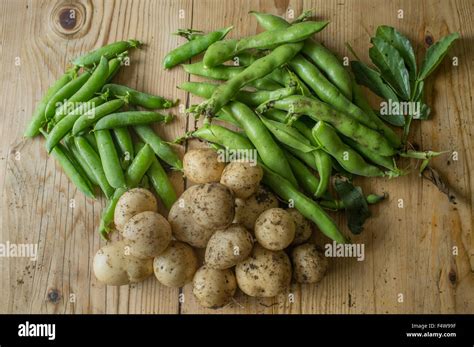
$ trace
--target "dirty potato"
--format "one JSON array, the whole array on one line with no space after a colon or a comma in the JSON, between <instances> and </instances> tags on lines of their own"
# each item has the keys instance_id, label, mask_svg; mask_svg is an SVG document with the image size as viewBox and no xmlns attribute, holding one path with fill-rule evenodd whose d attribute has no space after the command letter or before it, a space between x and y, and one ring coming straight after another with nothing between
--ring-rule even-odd
<instances>
[{"instance_id":1,"label":"dirty potato","mask_svg":"<svg viewBox=\"0 0 474 347\"><path fill-rule=\"evenodd\" d=\"M229 269L224 270L212 269L205 265L196 271L193 281L193 294L201 305L208 308L219 308L229 303L234 295L237 287L234 273Z\"/></svg>"},{"instance_id":2,"label":"dirty potato","mask_svg":"<svg viewBox=\"0 0 474 347\"><path fill-rule=\"evenodd\" d=\"M122 231L127 221L135 215L142 212L149 211L158 212L158 206L156 198L149 190L141 188L136 188L127 191L118 200L114 213L114 223L116 228L120 231Z\"/></svg>"},{"instance_id":3,"label":"dirty potato","mask_svg":"<svg viewBox=\"0 0 474 347\"><path fill-rule=\"evenodd\" d=\"M293 274L295 281L299 283L317 283L323 278L327 270L329 264L327 259L322 252L320 252L314 244L306 243L296 247L292 250L291 257L294 269Z\"/></svg>"},{"instance_id":4,"label":"dirty potato","mask_svg":"<svg viewBox=\"0 0 474 347\"><path fill-rule=\"evenodd\" d=\"M251 195L248 199L235 199L235 216L233 222L234 223L242 224L247 230L252 231L254 230L255 222L260 214L266 210L272 208L278 207L278 201L275 195L262 186L260 186L255 194Z\"/></svg>"},{"instance_id":5,"label":"dirty potato","mask_svg":"<svg viewBox=\"0 0 474 347\"><path fill-rule=\"evenodd\" d=\"M263 171L260 166L246 161L234 161L227 165L222 173L220 183L231 189L237 198L246 199L257 192L261 180L263 176Z\"/></svg>"},{"instance_id":6,"label":"dirty potato","mask_svg":"<svg viewBox=\"0 0 474 347\"><path fill-rule=\"evenodd\" d=\"M295 223L292 216L285 210L280 208L273 208L263 212L257 219L254 230L256 239L260 245L267 249L276 251L285 249L287 247L293 242L295 235Z\"/></svg>"},{"instance_id":7,"label":"dirty potato","mask_svg":"<svg viewBox=\"0 0 474 347\"><path fill-rule=\"evenodd\" d=\"M192 247L182 242L172 241L168 248L161 254L154 259L153 266L155 275L159 282L168 287L182 287L187 283L192 281L194 275L198 267L198 259Z\"/></svg>"},{"instance_id":8,"label":"dirty potato","mask_svg":"<svg viewBox=\"0 0 474 347\"><path fill-rule=\"evenodd\" d=\"M308 240L311 236L312 232L312 226L311 222L307 219L297 210L293 208L290 208L286 210L290 215L293 219L295 223L295 236L293 241L290 245L298 245L303 243Z\"/></svg>"},{"instance_id":9,"label":"dirty potato","mask_svg":"<svg viewBox=\"0 0 474 347\"><path fill-rule=\"evenodd\" d=\"M194 221L201 227L209 229L222 229L230 225L234 217L235 211L233 194L230 189L219 183L209 183L200 185L191 192L190 203L191 214Z\"/></svg>"},{"instance_id":10,"label":"dirty potato","mask_svg":"<svg viewBox=\"0 0 474 347\"><path fill-rule=\"evenodd\" d=\"M183 165L184 175L192 181L196 183L201 183L219 182L222 173L225 167L225 162L219 161L217 152L210 148L200 148L196 149L192 149L185 154L183 160Z\"/></svg>"},{"instance_id":11,"label":"dirty potato","mask_svg":"<svg viewBox=\"0 0 474 347\"><path fill-rule=\"evenodd\" d=\"M259 245L255 245L250 257L236 265L236 277L239 288L246 294L253 297L273 297L286 292L289 288L291 277L291 264L289 259L284 251L272 251L265 249Z\"/></svg>"},{"instance_id":12,"label":"dirty potato","mask_svg":"<svg viewBox=\"0 0 474 347\"><path fill-rule=\"evenodd\" d=\"M207 245L205 256L205 262L209 267L217 269L226 269L231 267L248 257L252 249L253 243L252 235L241 225L233 224L225 229L216 231L211 237Z\"/></svg>"}]
</instances>

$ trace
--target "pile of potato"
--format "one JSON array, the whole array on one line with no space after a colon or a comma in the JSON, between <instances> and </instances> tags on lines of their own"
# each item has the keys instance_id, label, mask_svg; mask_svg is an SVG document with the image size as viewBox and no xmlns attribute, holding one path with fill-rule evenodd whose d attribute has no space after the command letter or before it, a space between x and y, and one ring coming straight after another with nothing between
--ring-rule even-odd
<instances>
[{"instance_id":1,"label":"pile of potato","mask_svg":"<svg viewBox=\"0 0 474 347\"><path fill-rule=\"evenodd\" d=\"M228 164L220 161L216 152L208 147L188 151L183 160L185 177L197 184L187 189L169 210L168 220L157 213L157 204L152 194L144 189L131 189L120 198L115 211L115 226L122 234L123 240L104 247L94 257L94 272L99 280L110 285L121 285L142 280L154 272L159 282L170 287L181 287L192 280L194 296L202 306L212 308L222 307L231 301L238 287L247 295L255 297L272 297L288 292L292 277L297 283L315 283L321 280L328 266L328 261L315 245L307 242L312 234L313 225L295 209L281 209L275 195L260 185L263 175L261 167L244 161L234 161ZM204 252L204 263L200 268L196 250L201 248Z\"/></svg>"}]
</instances>

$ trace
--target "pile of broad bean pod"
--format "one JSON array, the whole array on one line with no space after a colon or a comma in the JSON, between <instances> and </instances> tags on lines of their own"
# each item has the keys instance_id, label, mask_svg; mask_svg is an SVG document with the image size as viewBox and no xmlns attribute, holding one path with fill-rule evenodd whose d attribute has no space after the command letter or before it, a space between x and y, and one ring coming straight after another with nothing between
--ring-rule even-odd
<instances>
[{"instance_id":1,"label":"pile of broad bean pod","mask_svg":"<svg viewBox=\"0 0 474 347\"><path fill-rule=\"evenodd\" d=\"M372 69L357 61L352 64L356 76L329 50L311 37L328 25L328 21L310 21L311 12L306 12L291 23L280 17L266 13L250 12L265 31L259 34L238 39L223 39L232 27L205 34L196 30L179 30L177 34L189 39L187 43L168 53L164 62L165 68L170 68L203 52L202 61L183 65L185 72L224 83L186 82L178 87L207 100L188 109L189 114L206 117L202 127L180 139L195 137L212 143L214 147L235 150L256 149L265 174L264 182L285 201L291 203L307 218L313 221L325 235L338 242L347 241L322 208L347 210L349 219L349 227L353 233L359 233L366 218L370 215L367 204L378 202L382 197L371 195L364 197L359 187L354 187L351 182L354 176L393 178L408 173L408 169L399 169L396 161L400 156L423 160L421 170L425 169L430 159L441 153L432 151L420 152L408 148L407 137L413 114L387 116L373 110L367 101L357 82L368 86L377 93L381 87L385 93L380 96L389 101L423 101L423 80L436 68L459 35L455 33L442 39L428 50L420 72L416 74L416 64L410 42L394 28L383 26L378 29L370 56L378 69ZM238 127L241 131L234 131L213 123L211 119L218 119ZM334 198L330 189L332 181L340 199ZM402 136L391 125L405 126ZM430 113L427 105L422 104L422 114ZM342 175L345 179L331 178Z\"/></svg>"}]
</instances>

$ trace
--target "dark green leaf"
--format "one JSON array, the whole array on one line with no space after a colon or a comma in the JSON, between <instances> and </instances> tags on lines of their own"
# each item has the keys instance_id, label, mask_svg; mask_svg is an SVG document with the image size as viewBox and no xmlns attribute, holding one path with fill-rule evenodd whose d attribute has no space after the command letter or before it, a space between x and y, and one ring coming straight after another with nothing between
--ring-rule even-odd
<instances>
[{"instance_id":1,"label":"dark green leaf","mask_svg":"<svg viewBox=\"0 0 474 347\"><path fill-rule=\"evenodd\" d=\"M406 66L409 72L411 84L413 86L417 76L416 59L414 51L409 39L399 32L394 28L389 26L382 25L377 28L376 36L381 38L391 45L397 50L404 60Z\"/></svg>"},{"instance_id":2,"label":"dark green leaf","mask_svg":"<svg viewBox=\"0 0 474 347\"><path fill-rule=\"evenodd\" d=\"M421 101L422 97L423 99L424 85L424 81L417 81L415 84L415 88L413 92L412 99L414 101Z\"/></svg>"},{"instance_id":3,"label":"dark green leaf","mask_svg":"<svg viewBox=\"0 0 474 347\"><path fill-rule=\"evenodd\" d=\"M371 40L373 45L369 50L369 55L372 61L379 69L384 80L388 82L397 93L401 97L405 100L409 100L410 96L410 84L409 75L403 59L396 49L382 39L374 36Z\"/></svg>"},{"instance_id":4,"label":"dark green leaf","mask_svg":"<svg viewBox=\"0 0 474 347\"><path fill-rule=\"evenodd\" d=\"M360 187L356 186L344 179L336 178L335 183L335 190L343 202L346 211L349 229L354 234L360 234L363 230L363 225L366 219L370 217L370 213L367 202Z\"/></svg>"},{"instance_id":5,"label":"dark green leaf","mask_svg":"<svg viewBox=\"0 0 474 347\"><path fill-rule=\"evenodd\" d=\"M374 113L375 111L377 115L385 121L394 126L401 127L403 127L405 123L405 119L403 115L399 114L397 115L391 114L389 115L385 114L381 114L380 111L374 110Z\"/></svg>"},{"instance_id":6,"label":"dark green leaf","mask_svg":"<svg viewBox=\"0 0 474 347\"><path fill-rule=\"evenodd\" d=\"M390 86L385 83L382 78L378 72L372 69L363 63L359 61L351 61L351 67L353 72L356 78L357 83L365 86L371 90L376 94L386 100L392 100L392 102L398 102L398 98L394 91L392 90Z\"/></svg>"},{"instance_id":7,"label":"dark green leaf","mask_svg":"<svg viewBox=\"0 0 474 347\"><path fill-rule=\"evenodd\" d=\"M456 39L460 38L459 33L454 33L444 37L437 42L432 45L427 51L418 76L418 80L424 80L428 75L432 73L441 62L451 46Z\"/></svg>"}]
</instances>

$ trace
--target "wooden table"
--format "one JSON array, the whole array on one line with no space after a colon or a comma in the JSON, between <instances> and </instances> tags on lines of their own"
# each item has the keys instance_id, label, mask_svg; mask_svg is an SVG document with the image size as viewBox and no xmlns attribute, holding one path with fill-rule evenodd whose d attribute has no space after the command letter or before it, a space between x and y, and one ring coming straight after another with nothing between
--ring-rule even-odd
<instances>
[{"instance_id":1,"label":"wooden table","mask_svg":"<svg viewBox=\"0 0 474 347\"><path fill-rule=\"evenodd\" d=\"M396 313L474 313L474 240L473 233L474 163L473 76L474 4L473 0L431 1L263 1L39 1L7 0L0 3L1 43L0 79L2 83L0 98L1 135L0 159L1 217L0 242L39 244L37 262L24 258L0 258L0 313ZM368 61L369 39L379 24L393 25L407 35L414 43L419 60L425 51L428 41L458 30L462 36L426 87L428 104L434 109L431 120L414 124L412 141L424 149L455 151L456 157L446 155L434 160L433 165L455 191L458 203L454 205L429 182L415 174L393 180L383 179L358 180L367 191L388 192L389 200L372 208L373 215L362 234L352 240L365 243L365 260L361 262L349 258L335 259L325 279L318 286L292 285L292 297L283 296L273 300L255 300L238 293L235 303L218 311L203 310L195 301L190 284L179 290L162 287L153 277L139 284L117 288L104 286L97 282L91 271L92 256L104 243L96 232L104 199L92 201L76 190L56 164L46 153L43 139L25 140L22 134L36 104L49 85L63 72L71 59L81 53L120 39L136 38L146 42L146 48L132 53L132 64L118 74L118 81L141 90L181 100L184 106L199 102L175 87L190 78L180 67L165 72L160 65L164 54L184 41L170 34L178 29L191 27L208 31L234 24L235 28L229 37L253 34L261 30L247 11L260 10L284 15L288 8L298 15L304 9L314 8L318 18L330 20L331 24L316 37L342 57L350 54L343 44L348 41L364 61ZM181 115L171 124L156 130L168 140L194 128L194 121ZM180 193L186 182L176 173L171 175ZM75 10L75 20L65 20L69 10ZM344 218L334 215L340 226L345 228ZM452 67L452 57L457 57L459 64ZM187 147L199 145L192 141Z\"/></svg>"}]
</instances>

